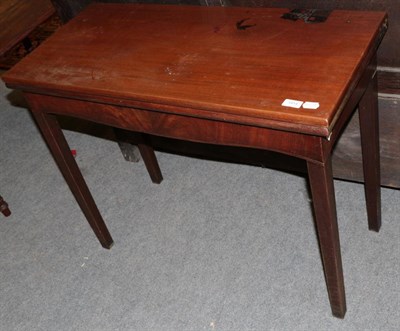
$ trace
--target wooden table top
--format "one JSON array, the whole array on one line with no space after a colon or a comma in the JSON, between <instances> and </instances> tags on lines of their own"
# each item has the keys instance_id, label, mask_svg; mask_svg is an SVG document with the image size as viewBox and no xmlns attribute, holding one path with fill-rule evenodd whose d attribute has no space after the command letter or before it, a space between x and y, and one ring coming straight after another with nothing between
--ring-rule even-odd
<instances>
[{"instance_id":1,"label":"wooden table top","mask_svg":"<svg viewBox=\"0 0 400 331\"><path fill-rule=\"evenodd\" d=\"M360 65L371 51L376 50L380 33L386 23L386 16L384 12L332 11L324 23L307 24L303 20L293 21L280 18L289 9L265 8L175 6L126 4L92 4L72 21L61 28L42 45L3 76L8 86L28 91L131 106L136 101L143 108L188 115L325 136L329 136L340 112L360 75ZM318 109L293 108L281 105L286 99L318 103Z\"/></svg>"},{"instance_id":2,"label":"wooden table top","mask_svg":"<svg viewBox=\"0 0 400 331\"><path fill-rule=\"evenodd\" d=\"M55 9L50 0L27 0L23 1L17 0L0 0L0 55L2 55L14 46L24 38L40 24L42 23L54 13Z\"/></svg>"}]
</instances>

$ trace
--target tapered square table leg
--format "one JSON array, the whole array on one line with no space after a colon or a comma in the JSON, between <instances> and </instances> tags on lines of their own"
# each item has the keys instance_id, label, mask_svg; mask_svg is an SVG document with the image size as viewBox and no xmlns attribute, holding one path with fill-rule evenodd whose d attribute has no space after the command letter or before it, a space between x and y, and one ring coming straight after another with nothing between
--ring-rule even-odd
<instances>
[{"instance_id":1,"label":"tapered square table leg","mask_svg":"<svg viewBox=\"0 0 400 331\"><path fill-rule=\"evenodd\" d=\"M111 248L113 241L110 234L90 192L78 166L71 153L67 142L56 118L55 115L45 114L32 108L33 114L45 140L66 181L80 206L94 232L101 244L105 248Z\"/></svg>"},{"instance_id":2,"label":"tapered square table leg","mask_svg":"<svg viewBox=\"0 0 400 331\"><path fill-rule=\"evenodd\" d=\"M325 164L307 162L309 179L312 195L316 226L323 263L329 298L333 315L340 318L344 317L346 310L345 292L341 257L339 236L336 211L336 207L332 174L331 159L329 157Z\"/></svg>"},{"instance_id":3,"label":"tapered square table leg","mask_svg":"<svg viewBox=\"0 0 400 331\"><path fill-rule=\"evenodd\" d=\"M381 224L381 199L380 176L380 162L379 139L378 101L377 92L377 76L375 75L368 87L359 104L359 114L362 152L366 200L369 228L370 230L379 231Z\"/></svg>"}]
</instances>

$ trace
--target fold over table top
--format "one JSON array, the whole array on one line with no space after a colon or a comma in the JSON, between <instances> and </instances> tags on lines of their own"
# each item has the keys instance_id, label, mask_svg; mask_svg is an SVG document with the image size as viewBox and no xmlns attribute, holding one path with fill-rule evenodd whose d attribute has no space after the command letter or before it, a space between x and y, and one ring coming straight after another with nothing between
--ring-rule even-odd
<instances>
[{"instance_id":1,"label":"fold over table top","mask_svg":"<svg viewBox=\"0 0 400 331\"><path fill-rule=\"evenodd\" d=\"M382 12L332 11L325 22L308 24L301 20L293 21L280 18L289 9L263 8L178 6L124 4L99 4L91 4L77 17L61 28L42 45L2 77L8 86L32 92L124 105L140 104L143 108L226 121L230 121L325 136L329 136L338 115L360 76L360 66L378 45L381 33L386 24L386 14ZM286 99L315 103L316 109L296 108L281 105Z\"/></svg>"}]
</instances>

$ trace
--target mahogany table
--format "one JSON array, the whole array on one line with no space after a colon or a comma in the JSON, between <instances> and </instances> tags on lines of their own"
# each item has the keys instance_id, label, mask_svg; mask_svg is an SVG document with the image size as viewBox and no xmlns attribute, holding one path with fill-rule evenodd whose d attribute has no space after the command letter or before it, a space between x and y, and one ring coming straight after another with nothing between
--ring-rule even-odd
<instances>
[{"instance_id":1,"label":"mahogany table","mask_svg":"<svg viewBox=\"0 0 400 331\"><path fill-rule=\"evenodd\" d=\"M136 132L141 153L153 181L159 183L162 177L153 149L147 142L148 134L199 142L271 150L304 159L307 165L321 252L332 311L336 317L345 317L346 305L331 163L332 149L348 119L358 104L361 126L362 146L369 229L378 231L381 225L380 208L380 184L376 78L376 50L387 28L387 16L382 12L331 11L325 21L313 20L311 12L287 19L281 18L289 9L143 5L131 4L93 4L52 36L41 46L3 76L7 86L22 90L40 129L61 171L103 247L111 248L113 241L91 195L60 128L56 114L71 116Z\"/></svg>"}]
</instances>

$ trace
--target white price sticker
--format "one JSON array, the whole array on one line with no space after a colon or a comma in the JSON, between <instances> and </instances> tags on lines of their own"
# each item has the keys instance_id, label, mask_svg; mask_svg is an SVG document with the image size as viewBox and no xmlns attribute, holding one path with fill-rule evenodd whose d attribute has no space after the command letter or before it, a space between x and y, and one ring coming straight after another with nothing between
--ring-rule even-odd
<instances>
[{"instance_id":1,"label":"white price sticker","mask_svg":"<svg viewBox=\"0 0 400 331\"><path fill-rule=\"evenodd\" d=\"M318 102L307 102L309 101L305 102L304 101L303 108L308 109L318 109L320 105L319 104Z\"/></svg>"},{"instance_id":2,"label":"white price sticker","mask_svg":"<svg viewBox=\"0 0 400 331\"><path fill-rule=\"evenodd\" d=\"M285 99L282 104L282 106L294 108L298 108L297 109L301 107L303 103L303 101L294 100L290 99Z\"/></svg>"}]
</instances>

